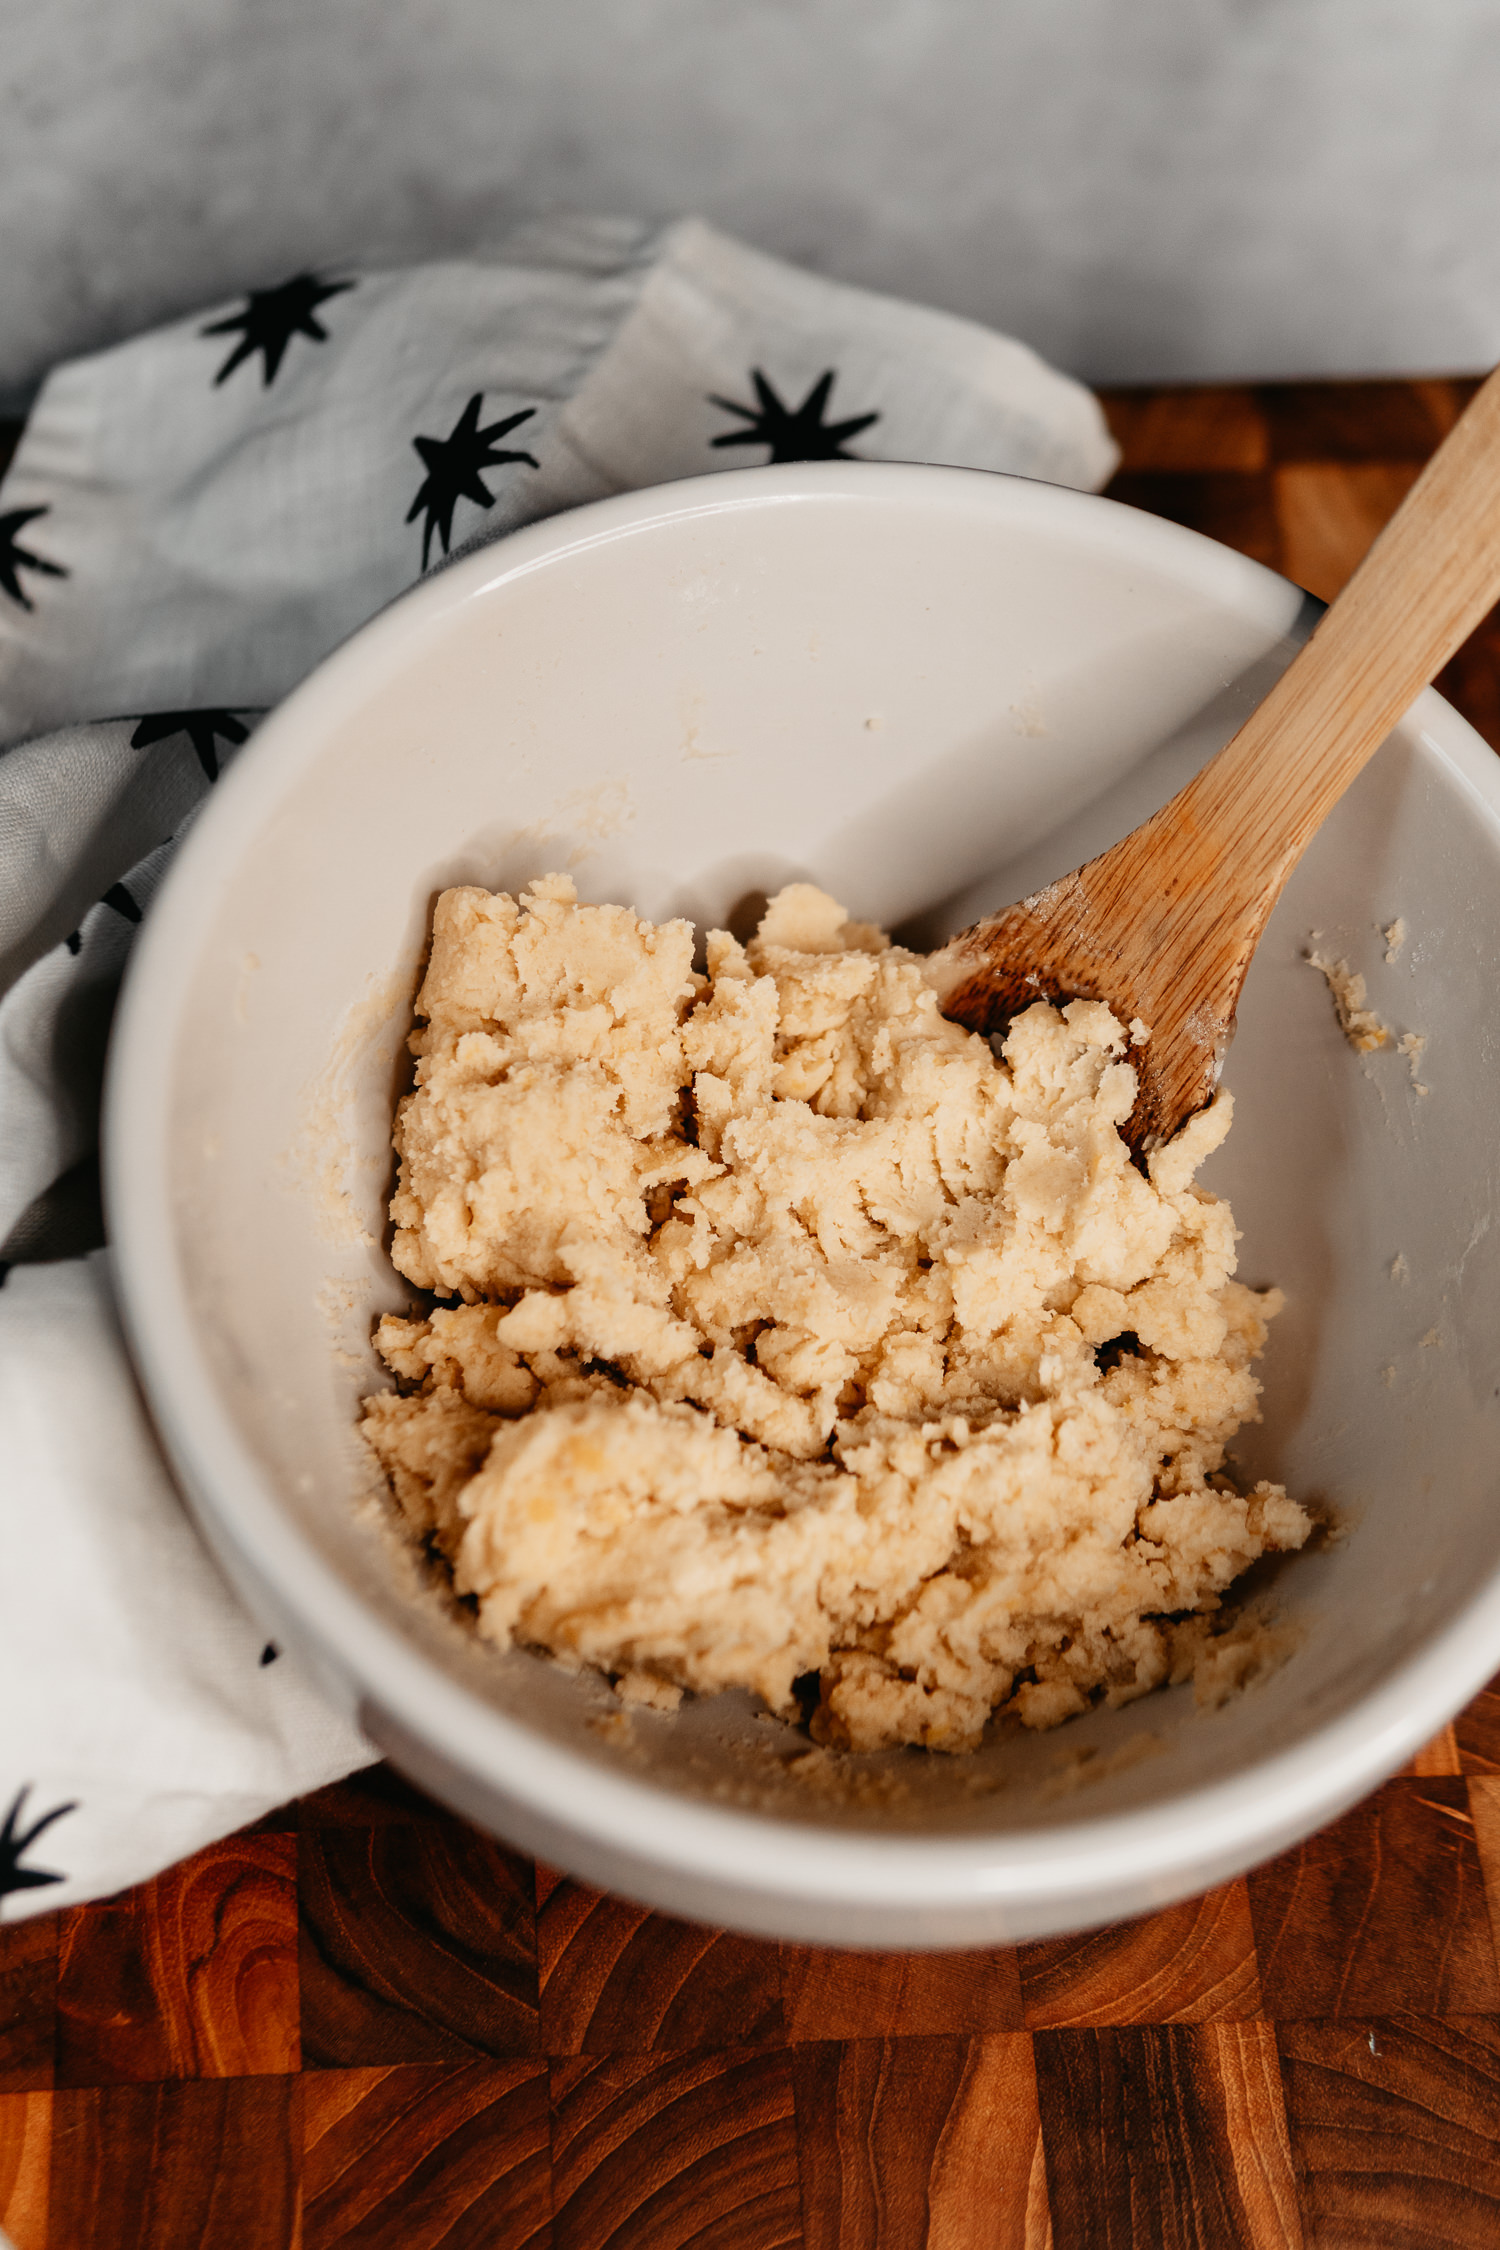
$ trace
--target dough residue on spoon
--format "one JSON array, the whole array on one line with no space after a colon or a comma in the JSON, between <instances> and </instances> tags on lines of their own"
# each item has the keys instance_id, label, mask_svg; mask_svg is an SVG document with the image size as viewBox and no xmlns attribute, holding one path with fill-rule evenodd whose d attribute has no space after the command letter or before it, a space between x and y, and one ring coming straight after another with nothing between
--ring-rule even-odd
<instances>
[{"instance_id":1,"label":"dough residue on spoon","mask_svg":"<svg viewBox=\"0 0 1500 2250\"><path fill-rule=\"evenodd\" d=\"M423 1317L382 1319L375 1342L401 1386L366 1400L364 1426L413 1530L441 1553L486 1635L603 1668L643 1702L746 1685L785 1715L812 1704L819 1741L862 1750L903 1743L968 1750L997 1710L1044 1728L1102 1698L1118 1704L1191 1670L1204 1638L1189 1625L1264 1551L1301 1546L1312 1524L1277 1485L1240 1493L1222 1472L1227 1441L1258 1409L1252 1365L1278 1301L1237 1284L1231 1211L1192 1179L1231 1121L1225 1095L1138 1172L1119 1134L1136 1094L1126 1033L1103 1004L1035 1005L1013 1023L1003 1051L942 1017L920 960L807 884L781 891L749 944L710 932L707 977L694 973L690 924L650 925L619 906L581 906L567 877L549 876L517 900L466 887L442 895L417 1013L417 1082L396 1119L395 1264L437 1303Z\"/></svg>"}]
</instances>

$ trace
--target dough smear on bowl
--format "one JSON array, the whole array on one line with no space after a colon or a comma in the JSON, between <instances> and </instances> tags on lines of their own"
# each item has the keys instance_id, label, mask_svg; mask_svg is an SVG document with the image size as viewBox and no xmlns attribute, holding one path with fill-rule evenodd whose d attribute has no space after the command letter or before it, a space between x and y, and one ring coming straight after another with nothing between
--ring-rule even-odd
<instances>
[{"instance_id":1,"label":"dough smear on bowl","mask_svg":"<svg viewBox=\"0 0 1500 2250\"><path fill-rule=\"evenodd\" d=\"M1227 1440L1258 1408L1252 1365L1278 1301L1236 1284L1232 1213L1192 1180L1231 1122L1223 1095L1138 1173L1119 1134L1136 1092L1125 1033L1103 1004L1035 1005L1013 1024L999 1061L987 1041L943 1019L920 960L804 883L778 894L749 945L710 932L707 977L693 973L691 924L649 925L619 906L581 906L567 877L548 876L518 899L463 887L440 897L414 1038L418 1080L396 1118L395 1265L439 1302L427 1317L381 1319L375 1343L401 1386L366 1400L364 1426L413 1531L441 1553L487 1636L607 1669L628 1695L670 1706L682 1691L747 1686L790 1716L818 1677L817 1739L862 1751L900 1743L965 1751L1001 1709L1038 1728L1185 1675L1221 1592L1265 1551L1301 1546L1311 1519L1276 1485L1241 1494L1221 1472Z\"/></svg>"}]
</instances>

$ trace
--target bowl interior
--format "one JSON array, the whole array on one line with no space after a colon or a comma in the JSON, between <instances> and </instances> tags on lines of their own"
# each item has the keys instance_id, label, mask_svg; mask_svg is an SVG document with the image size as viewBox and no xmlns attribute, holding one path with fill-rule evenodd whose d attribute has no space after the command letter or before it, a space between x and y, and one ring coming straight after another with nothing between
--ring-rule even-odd
<instances>
[{"instance_id":1,"label":"bowl interior","mask_svg":"<svg viewBox=\"0 0 1500 2250\"><path fill-rule=\"evenodd\" d=\"M1308 629L1309 607L1287 583L1202 539L1103 501L997 477L840 465L743 473L619 501L535 528L432 579L339 653L272 719L214 798L159 901L131 981L110 1116L110 1176L133 1326L173 1455L227 1560L343 1696L376 1696L383 1662L402 1723L423 1738L428 1689L471 1714L470 1768L522 1731L598 1778L775 1812L814 1832L872 1824L910 1836L1002 1838L1157 1808L1300 1748L1380 1694L1380 1735L1361 1772L1394 1763L1484 1676L1474 1612L1500 1565L1500 1240L1494 1230L1500 1054L1491 995L1500 948L1500 819L1493 758L1447 707L1427 696L1339 807L1292 880L1253 968L1228 1069L1238 1122L1204 1179L1231 1195L1242 1232L1241 1276L1288 1292L1264 1362L1265 1420L1237 1441L1238 1460L1336 1512L1343 1536L1278 1568L1273 1592L1296 1643L1278 1672L1216 1711L1195 1711L1187 1689L957 1760L896 1754L859 1793L817 1795L781 1763L782 1733L735 1696L614 1725L608 1691L531 1657L480 1652L380 1527L355 1408L380 1377L367 1340L373 1313L410 1300L385 1255L390 1119L432 898L457 880L508 888L565 867L585 897L713 922L793 876L828 886L856 913L936 939L1112 840L1227 738ZM1351 1052L1304 949L1312 936L1367 977L1372 1003L1395 1030L1427 1036L1420 1058ZM1380 931L1401 917L1408 935L1392 960Z\"/></svg>"}]
</instances>

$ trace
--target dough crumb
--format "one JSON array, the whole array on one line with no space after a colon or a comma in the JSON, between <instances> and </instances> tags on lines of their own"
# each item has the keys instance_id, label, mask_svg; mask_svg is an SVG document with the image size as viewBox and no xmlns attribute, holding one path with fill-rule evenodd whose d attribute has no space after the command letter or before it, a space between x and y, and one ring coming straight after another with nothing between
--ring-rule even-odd
<instances>
[{"instance_id":1,"label":"dough crumb","mask_svg":"<svg viewBox=\"0 0 1500 2250\"><path fill-rule=\"evenodd\" d=\"M1383 929L1382 934L1386 942L1385 960L1387 964L1394 964L1407 940L1408 928L1404 918L1398 917Z\"/></svg>"},{"instance_id":2,"label":"dough crumb","mask_svg":"<svg viewBox=\"0 0 1500 2250\"><path fill-rule=\"evenodd\" d=\"M1420 1096L1426 1096L1430 1088L1418 1077L1418 1065L1427 1043L1427 1036L1413 1031L1402 1034L1397 1042L1397 1051L1406 1059L1411 1083L1415 1092Z\"/></svg>"},{"instance_id":3,"label":"dough crumb","mask_svg":"<svg viewBox=\"0 0 1500 2250\"><path fill-rule=\"evenodd\" d=\"M920 959L807 883L779 891L748 944L710 930L698 973L691 926L579 903L569 877L550 875L517 899L466 887L442 894L415 1017L416 1084L397 1114L394 1260L431 1309L379 1322L374 1342L399 1386L366 1400L364 1428L413 1536L444 1558L483 1635L610 1674L626 1704L667 1710L682 1693L751 1688L776 1715L811 1726L810 1781L833 1750L975 1749L999 1715L1038 1729L1191 1675L1203 1649L1182 1636L1261 1555L1304 1545L1312 1520L1278 1485L1239 1492L1224 1471L1226 1444L1259 1407L1253 1364L1281 1298L1237 1283L1233 1215L1192 1176L1230 1126L1224 1095L1138 1172L1119 1133L1136 1097L1126 1033L1102 1003L1036 1004L1013 1022L1002 1051L942 1017Z\"/></svg>"},{"instance_id":4,"label":"dough crumb","mask_svg":"<svg viewBox=\"0 0 1500 2250\"><path fill-rule=\"evenodd\" d=\"M1437 1327L1433 1326L1421 1337L1419 1347L1425 1349L1442 1348L1444 1341L1442 1334Z\"/></svg>"},{"instance_id":5,"label":"dough crumb","mask_svg":"<svg viewBox=\"0 0 1500 2250\"><path fill-rule=\"evenodd\" d=\"M1301 1636L1295 1627L1267 1616L1247 1614L1215 1634L1210 1620L1194 1620L1180 1629L1176 1677L1190 1654L1195 1703L1201 1708L1217 1708L1248 1685L1268 1677L1293 1652Z\"/></svg>"},{"instance_id":6,"label":"dough crumb","mask_svg":"<svg viewBox=\"0 0 1500 2250\"><path fill-rule=\"evenodd\" d=\"M1363 976L1352 971L1345 960L1330 958L1310 949L1303 957L1323 975L1330 991L1341 1030L1349 1044L1358 1052L1370 1052L1388 1044L1392 1035L1377 1013L1366 1007L1366 988Z\"/></svg>"},{"instance_id":7,"label":"dough crumb","mask_svg":"<svg viewBox=\"0 0 1500 2250\"><path fill-rule=\"evenodd\" d=\"M1112 1750L1102 1752L1095 1746L1065 1751L1060 1757L1054 1770L1042 1783L1039 1794L1043 1802L1055 1801L1083 1787L1096 1785L1166 1751L1167 1743L1153 1732L1144 1732L1130 1738Z\"/></svg>"},{"instance_id":8,"label":"dough crumb","mask_svg":"<svg viewBox=\"0 0 1500 2250\"><path fill-rule=\"evenodd\" d=\"M911 1801L913 1793L910 1782L886 1768L859 1766L832 1755L827 1749L816 1747L785 1762L784 1773L808 1792L824 1802L876 1810L898 1809Z\"/></svg>"},{"instance_id":9,"label":"dough crumb","mask_svg":"<svg viewBox=\"0 0 1500 2250\"><path fill-rule=\"evenodd\" d=\"M1404 1284L1409 1278L1409 1270L1407 1261L1404 1254L1398 1252L1392 1261L1389 1270L1390 1278L1394 1281Z\"/></svg>"},{"instance_id":10,"label":"dough crumb","mask_svg":"<svg viewBox=\"0 0 1500 2250\"><path fill-rule=\"evenodd\" d=\"M625 1710L590 1714L585 1723L589 1731L614 1749L624 1751L639 1751L639 1745L631 1718Z\"/></svg>"},{"instance_id":11,"label":"dough crumb","mask_svg":"<svg viewBox=\"0 0 1500 2250\"><path fill-rule=\"evenodd\" d=\"M683 1694L682 1686L645 1671L629 1671L619 1675L615 1683L617 1693L624 1704L668 1713L675 1712L680 1706Z\"/></svg>"}]
</instances>

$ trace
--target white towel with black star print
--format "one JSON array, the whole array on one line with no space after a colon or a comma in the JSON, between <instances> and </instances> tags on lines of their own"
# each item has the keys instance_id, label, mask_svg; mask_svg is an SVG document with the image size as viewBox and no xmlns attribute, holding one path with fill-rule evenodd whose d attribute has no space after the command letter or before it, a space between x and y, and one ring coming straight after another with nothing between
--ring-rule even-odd
<instances>
[{"instance_id":1,"label":"white towel with black star print","mask_svg":"<svg viewBox=\"0 0 1500 2250\"><path fill-rule=\"evenodd\" d=\"M373 1754L287 1656L272 1661L197 1542L160 1463L122 1351L99 1239L96 1108L107 1023L133 932L194 809L270 707L351 631L451 552L592 498L718 468L853 455L979 466L1092 489L1109 477L1116 455L1094 398L1015 343L957 319L813 278L689 220L661 228L610 218L530 223L488 256L386 273L310 272L55 371L44 387L0 491L0 1271L0 1812L0 1917L109 1893Z\"/></svg>"}]
</instances>

